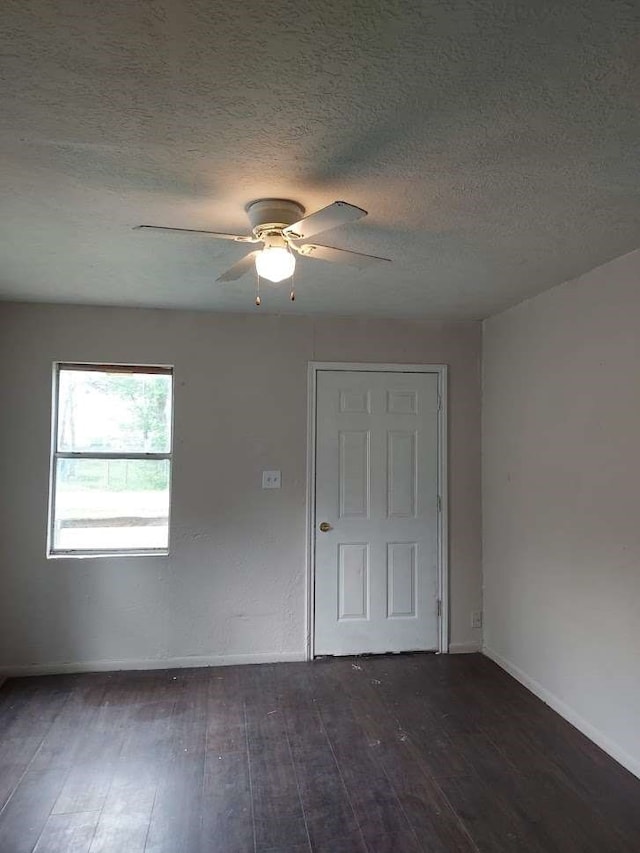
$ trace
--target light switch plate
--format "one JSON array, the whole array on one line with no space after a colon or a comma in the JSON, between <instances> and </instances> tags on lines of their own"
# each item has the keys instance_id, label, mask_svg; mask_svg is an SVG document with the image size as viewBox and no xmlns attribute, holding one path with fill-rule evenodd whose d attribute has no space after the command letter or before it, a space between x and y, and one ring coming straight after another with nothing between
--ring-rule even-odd
<instances>
[{"instance_id":1,"label":"light switch plate","mask_svg":"<svg viewBox=\"0 0 640 853\"><path fill-rule=\"evenodd\" d=\"M262 489L281 489L281 472L278 470L273 470L271 471L262 471Z\"/></svg>"}]
</instances>

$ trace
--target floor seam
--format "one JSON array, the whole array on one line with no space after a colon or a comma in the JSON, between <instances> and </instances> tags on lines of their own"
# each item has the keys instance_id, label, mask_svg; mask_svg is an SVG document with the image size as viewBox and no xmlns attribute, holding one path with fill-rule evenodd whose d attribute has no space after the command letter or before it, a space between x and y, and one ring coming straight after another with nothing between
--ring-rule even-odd
<instances>
[{"instance_id":1,"label":"floor seam","mask_svg":"<svg viewBox=\"0 0 640 853\"><path fill-rule=\"evenodd\" d=\"M246 698L243 702L243 709L245 732L245 737L247 761L250 799L251 814L253 834L254 844L253 843L254 853L257 851L257 838L255 817L253 791L251 767L251 759L248 734L248 721L246 705Z\"/></svg>"},{"instance_id":2,"label":"floor seam","mask_svg":"<svg viewBox=\"0 0 640 853\"><path fill-rule=\"evenodd\" d=\"M296 786L300 805L303 817L308 842L309 850L312 850L311 838L309 832L308 823L301 792L296 762L294 759L288 730L286 708L283 715L285 722L285 733L291 761L294 773L294 777L296 781Z\"/></svg>"},{"instance_id":3,"label":"floor seam","mask_svg":"<svg viewBox=\"0 0 640 853\"><path fill-rule=\"evenodd\" d=\"M366 850L369 850L369 846L364 836L361 825L356 813L344 779L344 777L332 743L327 731L322 715L321 707L317 707L316 710L324 733L330 748L341 782L347 801L354 817L354 820L364 846Z\"/></svg>"}]
</instances>

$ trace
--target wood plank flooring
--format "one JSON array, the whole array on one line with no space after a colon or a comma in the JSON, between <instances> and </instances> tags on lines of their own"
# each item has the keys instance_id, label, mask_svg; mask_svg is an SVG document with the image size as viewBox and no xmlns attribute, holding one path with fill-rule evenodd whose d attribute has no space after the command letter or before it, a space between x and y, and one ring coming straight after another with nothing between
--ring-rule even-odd
<instances>
[{"instance_id":1,"label":"wood plank flooring","mask_svg":"<svg viewBox=\"0 0 640 853\"><path fill-rule=\"evenodd\" d=\"M336 659L310 663L10 679L0 689L0 853L379 853L501 853L506 850L533 853L638 853L640 849L640 782L496 666L481 655L410 655Z\"/></svg>"}]
</instances>

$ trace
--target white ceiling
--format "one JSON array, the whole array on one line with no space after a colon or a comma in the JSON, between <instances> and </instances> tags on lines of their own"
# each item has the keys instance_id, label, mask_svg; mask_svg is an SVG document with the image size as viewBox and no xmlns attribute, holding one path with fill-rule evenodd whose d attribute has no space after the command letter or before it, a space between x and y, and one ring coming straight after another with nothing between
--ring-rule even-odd
<instances>
[{"instance_id":1,"label":"white ceiling","mask_svg":"<svg viewBox=\"0 0 640 853\"><path fill-rule=\"evenodd\" d=\"M297 303L288 302L286 285L268 290L261 310L467 319L484 317L640 245L640 62L640 3L620 0L430 0L324 0L318 3L194 0L3 0L3 78L0 90L0 298L230 310L252 310L253 278L216 285L215 276L241 257L246 248L205 238L131 231L138 223L246 231L245 203L263 196L296 198L310 211L341 198L371 211L368 219L321 236L327 244L391 257L394 266L359 271L312 260L299 262Z\"/></svg>"}]
</instances>

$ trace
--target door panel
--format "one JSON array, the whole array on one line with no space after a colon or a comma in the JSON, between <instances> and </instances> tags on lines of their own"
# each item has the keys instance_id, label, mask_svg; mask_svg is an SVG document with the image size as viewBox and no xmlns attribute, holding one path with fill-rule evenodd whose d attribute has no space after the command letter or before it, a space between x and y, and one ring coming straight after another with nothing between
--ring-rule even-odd
<instances>
[{"instance_id":1,"label":"door panel","mask_svg":"<svg viewBox=\"0 0 640 853\"><path fill-rule=\"evenodd\" d=\"M340 498L339 511L340 518L368 518L370 493L369 487L370 479L370 432L366 431L339 431L339 494Z\"/></svg>"},{"instance_id":2,"label":"door panel","mask_svg":"<svg viewBox=\"0 0 640 853\"><path fill-rule=\"evenodd\" d=\"M369 548L367 543L341 543L338 547L338 620L359 619L368 619L369 603L368 587L369 573Z\"/></svg>"},{"instance_id":3,"label":"door panel","mask_svg":"<svg viewBox=\"0 0 640 853\"><path fill-rule=\"evenodd\" d=\"M438 377L427 373L326 371L317 372L315 567L315 651L317 655L436 649L438 645L437 584L438 534ZM319 531L321 521L330 526L326 533Z\"/></svg>"},{"instance_id":4,"label":"door panel","mask_svg":"<svg viewBox=\"0 0 640 853\"><path fill-rule=\"evenodd\" d=\"M415 617L417 613L415 593L416 589L416 567L417 543L389 543L387 547L387 618L410 617Z\"/></svg>"},{"instance_id":5,"label":"door panel","mask_svg":"<svg viewBox=\"0 0 640 853\"><path fill-rule=\"evenodd\" d=\"M387 456L387 480L388 484L387 501L387 516L391 518L416 517L418 469L417 468L417 430L410 431L390 430L387 434L388 451Z\"/></svg>"}]
</instances>

